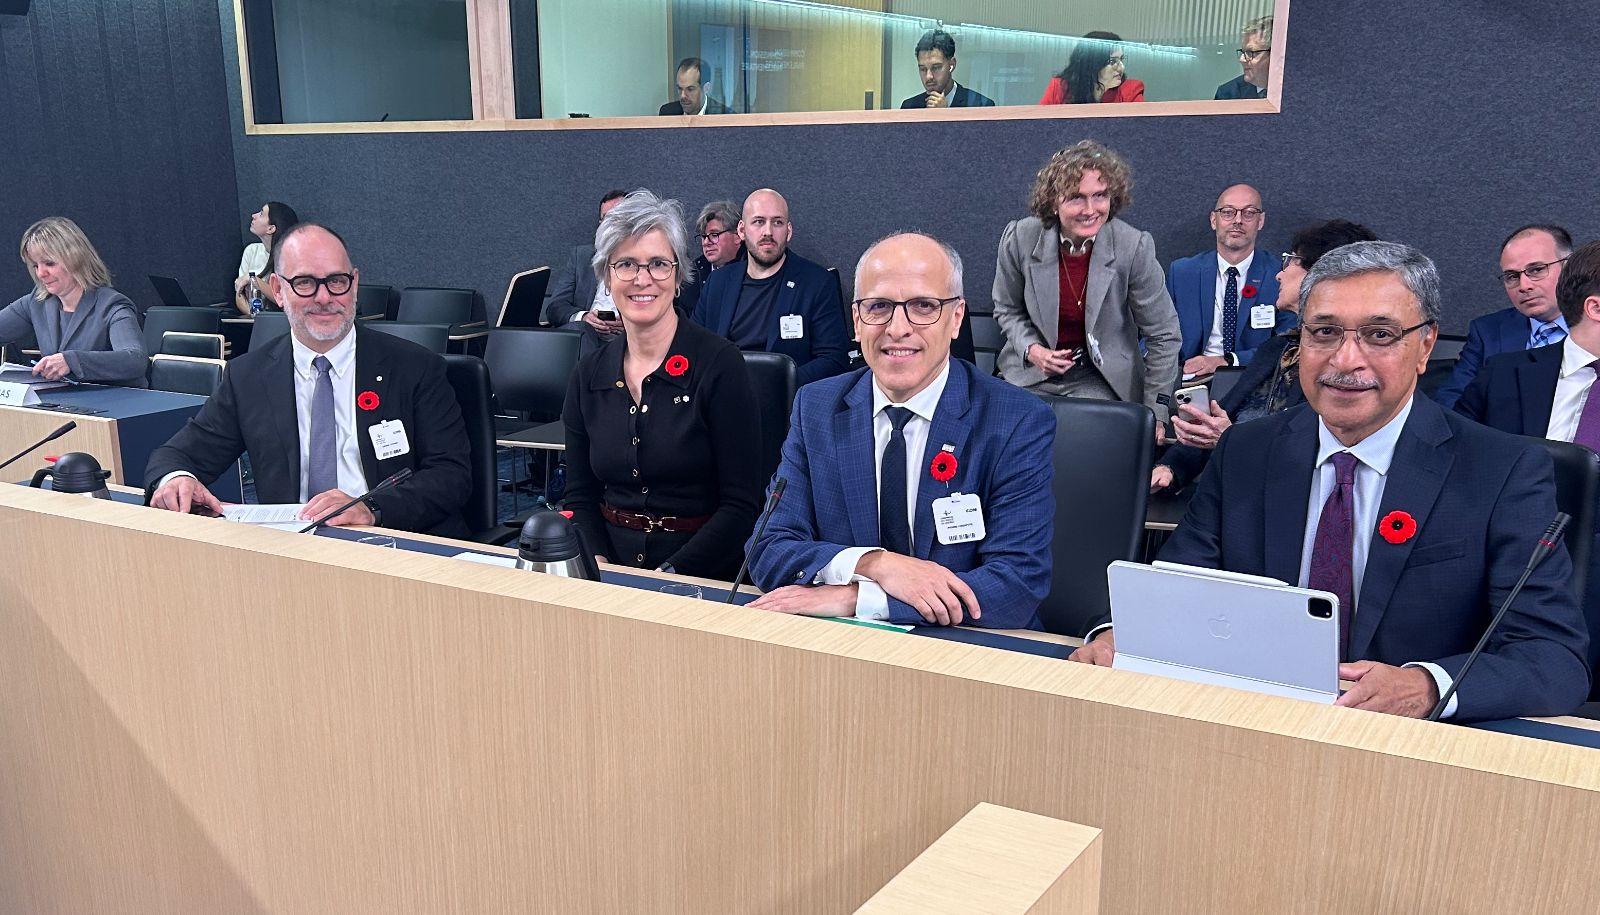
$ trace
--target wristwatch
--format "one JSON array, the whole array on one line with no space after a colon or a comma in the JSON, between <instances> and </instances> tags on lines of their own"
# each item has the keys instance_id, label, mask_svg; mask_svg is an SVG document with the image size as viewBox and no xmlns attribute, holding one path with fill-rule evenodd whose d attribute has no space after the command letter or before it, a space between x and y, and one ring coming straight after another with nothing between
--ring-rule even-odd
<instances>
[{"instance_id":1,"label":"wristwatch","mask_svg":"<svg viewBox=\"0 0 1600 915\"><path fill-rule=\"evenodd\" d=\"M363 503L371 513L373 517L373 526L382 526L382 511L377 502L371 498L364 498Z\"/></svg>"}]
</instances>

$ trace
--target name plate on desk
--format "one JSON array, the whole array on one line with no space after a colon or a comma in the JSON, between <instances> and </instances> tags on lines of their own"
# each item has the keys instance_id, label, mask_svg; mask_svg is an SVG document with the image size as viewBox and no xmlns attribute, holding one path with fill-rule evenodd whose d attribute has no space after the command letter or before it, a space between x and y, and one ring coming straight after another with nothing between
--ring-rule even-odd
<instances>
[{"instance_id":1,"label":"name plate on desk","mask_svg":"<svg viewBox=\"0 0 1600 915\"><path fill-rule=\"evenodd\" d=\"M28 384L12 382L0 382L0 405L23 406L37 404L41 401L37 392L33 386Z\"/></svg>"}]
</instances>

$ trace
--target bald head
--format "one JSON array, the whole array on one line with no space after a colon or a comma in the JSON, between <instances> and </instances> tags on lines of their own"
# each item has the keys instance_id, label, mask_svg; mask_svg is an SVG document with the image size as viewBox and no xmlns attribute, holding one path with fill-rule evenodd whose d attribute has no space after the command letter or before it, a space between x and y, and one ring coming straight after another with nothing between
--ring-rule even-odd
<instances>
[{"instance_id":1,"label":"bald head","mask_svg":"<svg viewBox=\"0 0 1600 915\"><path fill-rule=\"evenodd\" d=\"M277 241L275 260L278 272L291 277L305 272L296 265L303 259L314 259L320 262L331 256L343 264L341 268L345 273L351 271L351 264L342 237L332 230L317 223L301 222L292 228Z\"/></svg>"},{"instance_id":2,"label":"bald head","mask_svg":"<svg viewBox=\"0 0 1600 915\"><path fill-rule=\"evenodd\" d=\"M961 297L961 263L958 255L940 241L920 233L896 233L876 243L866 251L857 265L853 311L857 339L878 388L895 403L904 403L935 380L948 364L951 345L964 317L964 302Z\"/></svg>"},{"instance_id":3,"label":"bald head","mask_svg":"<svg viewBox=\"0 0 1600 915\"><path fill-rule=\"evenodd\" d=\"M1255 248L1259 233L1265 223L1264 207L1261 194L1249 184L1236 184L1225 189L1219 196L1210 217L1210 223L1216 235L1218 255L1230 263L1235 265L1248 256Z\"/></svg>"},{"instance_id":4,"label":"bald head","mask_svg":"<svg viewBox=\"0 0 1600 915\"><path fill-rule=\"evenodd\" d=\"M745 199L738 230L748 252L747 274L755 279L766 278L781 268L792 234L787 201L774 190L762 188L753 192Z\"/></svg>"},{"instance_id":5,"label":"bald head","mask_svg":"<svg viewBox=\"0 0 1600 915\"><path fill-rule=\"evenodd\" d=\"M863 254L856 267L854 289L856 299L869 297L864 280L868 283L886 272L901 272L925 278L926 284L941 298L963 296L963 267L959 254L942 242L921 232L899 232L886 237L871 245Z\"/></svg>"}]
</instances>

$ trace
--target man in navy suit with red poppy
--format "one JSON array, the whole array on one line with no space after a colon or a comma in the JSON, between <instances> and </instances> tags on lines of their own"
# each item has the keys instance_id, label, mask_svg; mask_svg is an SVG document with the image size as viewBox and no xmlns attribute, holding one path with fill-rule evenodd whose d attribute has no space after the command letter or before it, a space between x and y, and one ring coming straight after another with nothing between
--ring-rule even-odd
<instances>
[{"instance_id":1,"label":"man in navy suit with red poppy","mask_svg":"<svg viewBox=\"0 0 1600 915\"><path fill-rule=\"evenodd\" d=\"M291 332L232 361L216 392L171 440L153 453L147 465L146 488L152 506L178 511L221 511L223 506L205 486L248 451L261 503L305 503L301 516L310 520L338 507L404 468L413 470L408 481L353 505L330 520L333 525L371 525L450 536L468 534L460 513L470 493L469 447L461 412L442 358L406 340L358 326L354 315L360 278L339 235L315 223L301 223L278 240L272 293L288 315Z\"/></svg>"},{"instance_id":2,"label":"man in navy suit with red poppy","mask_svg":"<svg viewBox=\"0 0 1600 915\"><path fill-rule=\"evenodd\" d=\"M1260 193L1250 185L1238 184L1223 190L1209 217L1216 239L1215 249L1172 262L1166 286L1178 313L1182 340L1180 355L1184 375L1209 375L1220 366L1248 366L1256 348L1278 332L1292 327L1296 317L1291 311L1275 309L1279 291L1277 280L1278 260L1255 245L1266 218Z\"/></svg>"},{"instance_id":3,"label":"man in navy suit with red poppy","mask_svg":"<svg viewBox=\"0 0 1600 915\"><path fill-rule=\"evenodd\" d=\"M949 356L964 316L961 261L953 249L925 234L897 233L869 247L857 267L853 317L866 368L804 386L797 395L777 477L788 483L763 535L750 544L751 575L767 593L750 606L773 611L818 616L849 616L908 624L1038 628L1037 608L1049 589L1053 504L1051 487L1054 416L1041 400Z\"/></svg>"},{"instance_id":4,"label":"man in navy suit with red poppy","mask_svg":"<svg viewBox=\"0 0 1600 915\"><path fill-rule=\"evenodd\" d=\"M1337 704L1416 717L1426 715L1452 683L1498 607L1509 594L1555 511L1552 459L1540 445L1457 417L1415 391L1436 339L1440 302L1438 275L1431 261L1407 245L1360 241L1325 254L1302 282L1300 379L1308 404L1230 428L1220 441L1181 524L1160 555L1166 561L1268 577L1337 594L1343 644L1340 678L1355 681ZM1559 548L1529 579L1444 713L1459 720L1566 714L1583 702L1589 689L1588 634L1572 588L1570 559ZM1072 656L1077 660L1109 665L1114 653L1114 631L1106 626Z\"/></svg>"}]
</instances>

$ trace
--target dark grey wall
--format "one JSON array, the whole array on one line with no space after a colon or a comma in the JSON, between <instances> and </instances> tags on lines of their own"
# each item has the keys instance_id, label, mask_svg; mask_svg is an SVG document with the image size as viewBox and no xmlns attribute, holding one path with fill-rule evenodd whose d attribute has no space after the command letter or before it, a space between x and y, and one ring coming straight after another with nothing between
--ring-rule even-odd
<instances>
[{"instance_id":1,"label":"dark grey wall","mask_svg":"<svg viewBox=\"0 0 1600 915\"><path fill-rule=\"evenodd\" d=\"M145 277L151 273L177 276L193 297L226 294L242 246L218 16L215 0L35 0L27 17L0 16L0 302L8 302L32 288L16 250L22 231L40 217L64 214L80 224L110 268L116 286L142 307L159 303Z\"/></svg>"},{"instance_id":2,"label":"dark grey wall","mask_svg":"<svg viewBox=\"0 0 1600 915\"><path fill-rule=\"evenodd\" d=\"M276 197L343 230L365 275L373 283L475 286L497 302L510 275L531 265L561 263L567 248L591 235L597 198L608 187L645 185L695 207L716 196L737 197L762 184L779 188L791 201L798 250L851 271L865 244L897 227L922 226L949 239L968 260L968 297L986 309L997 238L1005 222L1022 214L1031 178L1051 150L1091 135L1121 150L1136 167L1135 203L1123 216L1153 232L1163 261L1211 246L1205 216L1221 186L1245 179L1264 189L1269 215L1263 244L1277 252L1297 225L1337 215L1366 222L1385 237L1416 243L1439 261L1446 280L1448 330L1461 331L1472 315L1508 304L1495 279L1497 244L1512 226L1535 219L1563 222L1585 240L1600 234L1600 218L1591 203L1600 157L1589 133L1600 85L1591 57L1600 35L1591 0L1514 4L1477 0L1448 4L1296 0L1290 17L1283 113L1275 115L998 122L955 124L384 135L243 137L235 102L235 152L242 213ZM224 35L232 35L230 2L221 0Z\"/></svg>"}]
</instances>

